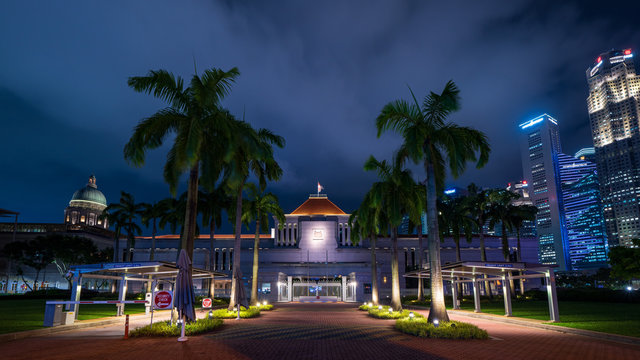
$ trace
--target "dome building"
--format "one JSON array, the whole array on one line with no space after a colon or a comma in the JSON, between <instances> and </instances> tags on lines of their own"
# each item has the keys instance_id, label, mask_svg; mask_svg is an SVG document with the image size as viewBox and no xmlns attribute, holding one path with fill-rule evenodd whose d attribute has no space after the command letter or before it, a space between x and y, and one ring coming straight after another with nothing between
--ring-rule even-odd
<instances>
[{"instance_id":1,"label":"dome building","mask_svg":"<svg viewBox=\"0 0 640 360\"><path fill-rule=\"evenodd\" d=\"M98 227L104 229L108 229L108 223L106 219L100 219L99 216L107 206L107 202L103 193L97 189L96 178L92 173L86 186L78 190L74 193L68 206L65 210L65 217L64 224L73 225L79 224Z\"/></svg>"}]
</instances>

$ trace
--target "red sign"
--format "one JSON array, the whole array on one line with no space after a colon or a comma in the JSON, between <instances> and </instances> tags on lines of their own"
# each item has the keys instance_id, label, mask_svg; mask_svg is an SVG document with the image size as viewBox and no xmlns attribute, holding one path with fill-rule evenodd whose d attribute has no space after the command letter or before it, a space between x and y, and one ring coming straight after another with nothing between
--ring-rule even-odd
<instances>
[{"instance_id":1,"label":"red sign","mask_svg":"<svg viewBox=\"0 0 640 360\"><path fill-rule=\"evenodd\" d=\"M212 299L210 298L203 298L202 301L202 308L211 308L212 306Z\"/></svg>"},{"instance_id":2,"label":"red sign","mask_svg":"<svg viewBox=\"0 0 640 360\"><path fill-rule=\"evenodd\" d=\"M153 302L153 304L155 309L168 309L171 307L172 303L172 299L173 295L171 291L158 291L154 293Z\"/></svg>"}]
</instances>

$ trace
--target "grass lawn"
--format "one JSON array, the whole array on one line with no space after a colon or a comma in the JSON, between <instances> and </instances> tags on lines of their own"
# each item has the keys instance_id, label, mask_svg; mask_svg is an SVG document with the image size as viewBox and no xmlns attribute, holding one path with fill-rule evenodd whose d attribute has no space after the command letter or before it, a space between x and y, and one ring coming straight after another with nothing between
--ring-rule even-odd
<instances>
[{"instance_id":1,"label":"grass lawn","mask_svg":"<svg viewBox=\"0 0 640 360\"><path fill-rule=\"evenodd\" d=\"M550 324L568 327L636 337L640 337L640 304L625 303L586 302L566 301L559 301L560 322ZM548 305L546 301L536 301L532 300L518 301L513 300L512 305L513 316L549 321ZM500 300L490 302L483 300L481 304L481 310L485 313L504 315L504 303ZM461 309L474 311L473 300L466 299L461 304ZM446 307L451 308L449 302Z\"/></svg>"},{"instance_id":2,"label":"grass lawn","mask_svg":"<svg viewBox=\"0 0 640 360\"><path fill-rule=\"evenodd\" d=\"M42 299L26 299L22 300L0 300L0 333L6 333L29 330L42 328L46 300ZM116 312L116 305L98 304L96 305L80 305L78 320L86 320L114 316ZM125 307L125 314L132 314L144 312L144 304L127 304Z\"/></svg>"}]
</instances>

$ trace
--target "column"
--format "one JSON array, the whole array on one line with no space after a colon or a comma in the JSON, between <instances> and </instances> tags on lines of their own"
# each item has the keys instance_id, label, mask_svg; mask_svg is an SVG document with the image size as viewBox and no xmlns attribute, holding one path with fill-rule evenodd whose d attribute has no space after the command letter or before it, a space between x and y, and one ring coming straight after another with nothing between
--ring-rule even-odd
<instances>
[{"instance_id":1,"label":"column","mask_svg":"<svg viewBox=\"0 0 640 360\"><path fill-rule=\"evenodd\" d=\"M510 287L510 283L509 279L505 276L502 277L503 289L503 294L505 310L505 316L512 316L512 307L511 300Z\"/></svg>"},{"instance_id":2,"label":"column","mask_svg":"<svg viewBox=\"0 0 640 360\"><path fill-rule=\"evenodd\" d=\"M346 290L347 282L347 278L344 276L341 277L342 283L342 301L344 302L346 301L347 289Z\"/></svg>"},{"instance_id":3,"label":"column","mask_svg":"<svg viewBox=\"0 0 640 360\"><path fill-rule=\"evenodd\" d=\"M346 235L347 241L347 242L350 246L352 244L351 241L350 234L350 229L348 225L349 224L345 224L344 229Z\"/></svg>"},{"instance_id":4,"label":"column","mask_svg":"<svg viewBox=\"0 0 640 360\"><path fill-rule=\"evenodd\" d=\"M559 314L556 290L555 275L553 270L547 270L545 278L547 287L548 302L549 306L550 320L553 322L559 322Z\"/></svg>"},{"instance_id":5,"label":"column","mask_svg":"<svg viewBox=\"0 0 640 360\"><path fill-rule=\"evenodd\" d=\"M292 276L288 276L287 279L287 287L288 285L287 298L290 303L292 301L293 293L293 289Z\"/></svg>"},{"instance_id":6,"label":"column","mask_svg":"<svg viewBox=\"0 0 640 360\"><path fill-rule=\"evenodd\" d=\"M452 280L452 291L453 309L455 310L459 310L460 308L458 304L458 296L457 285L455 281L456 280Z\"/></svg>"},{"instance_id":7,"label":"column","mask_svg":"<svg viewBox=\"0 0 640 360\"><path fill-rule=\"evenodd\" d=\"M75 273L73 277L71 297L70 301L80 301L81 290L82 284L82 277L79 273ZM74 304L72 305L66 305L66 311L74 311L74 315L77 320L79 304Z\"/></svg>"},{"instance_id":8,"label":"column","mask_svg":"<svg viewBox=\"0 0 640 360\"><path fill-rule=\"evenodd\" d=\"M127 281L125 276L123 276L120 282L119 292L118 299L120 301L124 301L126 297L127 285ZM123 316L124 312L125 304L117 304L117 316Z\"/></svg>"},{"instance_id":9,"label":"column","mask_svg":"<svg viewBox=\"0 0 640 360\"><path fill-rule=\"evenodd\" d=\"M474 298L474 312L478 313L481 312L480 299L480 293L479 282L477 276L473 278Z\"/></svg>"}]
</instances>

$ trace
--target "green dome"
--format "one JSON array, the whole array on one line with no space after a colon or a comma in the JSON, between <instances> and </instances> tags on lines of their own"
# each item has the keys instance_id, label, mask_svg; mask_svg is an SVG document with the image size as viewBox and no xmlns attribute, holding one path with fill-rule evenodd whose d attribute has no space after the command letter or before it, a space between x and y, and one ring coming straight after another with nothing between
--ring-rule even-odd
<instances>
[{"instance_id":1,"label":"green dome","mask_svg":"<svg viewBox=\"0 0 640 360\"><path fill-rule=\"evenodd\" d=\"M86 186L78 190L74 193L72 197L71 202L76 201L87 201L97 203L101 205L107 206L106 198L102 192L98 190L95 184L95 176L91 175L89 182Z\"/></svg>"}]
</instances>

